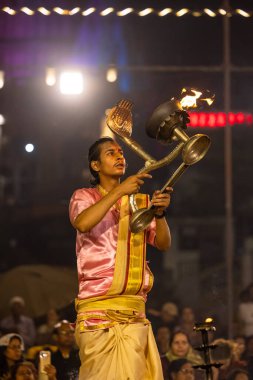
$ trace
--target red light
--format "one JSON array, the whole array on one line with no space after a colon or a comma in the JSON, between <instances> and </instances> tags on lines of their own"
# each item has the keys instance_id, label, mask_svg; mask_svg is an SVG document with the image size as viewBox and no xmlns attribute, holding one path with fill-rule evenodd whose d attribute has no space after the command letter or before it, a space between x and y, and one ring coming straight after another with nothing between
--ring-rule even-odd
<instances>
[{"instance_id":1,"label":"red light","mask_svg":"<svg viewBox=\"0 0 253 380\"><path fill-rule=\"evenodd\" d=\"M227 118L225 112L211 113L205 113L189 112L190 118L190 122L188 126L198 128L210 128L225 127L227 123L231 126L242 124L253 125L253 114L248 114L241 112L236 113L230 112Z\"/></svg>"}]
</instances>

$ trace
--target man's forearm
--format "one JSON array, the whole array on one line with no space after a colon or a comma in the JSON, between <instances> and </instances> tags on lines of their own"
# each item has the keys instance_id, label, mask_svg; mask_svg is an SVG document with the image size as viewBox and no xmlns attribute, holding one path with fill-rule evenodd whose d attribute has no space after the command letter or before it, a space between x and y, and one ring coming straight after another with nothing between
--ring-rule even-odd
<instances>
[{"instance_id":1,"label":"man's forearm","mask_svg":"<svg viewBox=\"0 0 253 380\"><path fill-rule=\"evenodd\" d=\"M169 227L165 218L166 217L164 217L160 219L156 219L156 238L155 242L156 246L159 250L167 250L171 245L171 236Z\"/></svg>"},{"instance_id":2,"label":"man's forearm","mask_svg":"<svg viewBox=\"0 0 253 380\"><path fill-rule=\"evenodd\" d=\"M96 225L100 222L109 210L117 201L123 194L121 193L120 188L116 188L112 190L99 201L95 204L86 209L78 215L74 223L73 224L76 229L81 232L88 232Z\"/></svg>"}]
</instances>

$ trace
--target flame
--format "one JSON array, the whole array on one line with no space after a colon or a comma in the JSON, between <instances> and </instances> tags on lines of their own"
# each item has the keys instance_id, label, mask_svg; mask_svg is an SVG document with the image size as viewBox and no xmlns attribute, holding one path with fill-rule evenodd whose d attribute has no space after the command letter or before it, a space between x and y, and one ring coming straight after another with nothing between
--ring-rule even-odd
<instances>
[{"instance_id":1,"label":"flame","mask_svg":"<svg viewBox=\"0 0 253 380\"><path fill-rule=\"evenodd\" d=\"M195 90L190 90L196 95L187 95L181 99L180 103L183 109L184 108L196 108L197 106L197 99L199 99L202 94L202 93ZM186 92L186 91L184 88L181 93Z\"/></svg>"},{"instance_id":2,"label":"flame","mask_svg":"<svg viewBox=\"0 0 253 380\"><path fill-rule=\"evenodd\" d=\"M181 94L187 93L186 94L185 96L181 98L180 103L183 109L196 108L199 106L199 102L206 102L209 106L213 103L214 99L214 95L210 97L205 97L201 98L201 96L203 93L194 89L188 89L183 88L181 92ZM209 91L204 91L206 96L207 95L210 94ZM194 94L195 95L190 95L190 94Z\"/></svg>"}]
</instances>

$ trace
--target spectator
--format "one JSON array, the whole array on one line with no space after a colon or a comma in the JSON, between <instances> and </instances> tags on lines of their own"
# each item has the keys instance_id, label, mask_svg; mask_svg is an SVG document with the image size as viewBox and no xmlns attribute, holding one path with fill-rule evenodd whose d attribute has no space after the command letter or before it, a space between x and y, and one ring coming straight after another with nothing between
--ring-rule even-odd
<instances>
[{"instance_id":1,"label":"spectator","mask_svg":"<svg viewBox=\"0 0 253 380\"><path fill-rule=\"evenodd\" d=\"M38 378L38 374L36 369L33 363L28 361L23 361L14 365L11 371L11 379L9 380L37 380ZM53 365L49 365L44 367L47 376L47 380L56 380L56 370L54 366Z\"/></svg>"},{"instance_id":2,"label":"spectator","mask_svg":"<svg viewBox=\"0 0 253 380\"><path fill-rule=\"evenodd\" d=\"M195 365L204 363L200 355L195 351L194 350L191 345L188 336L184 332L180 331L177 331L173 333L170 341L170 345L168 353L166 355L167 361L171 362L178 359L187 359L190 363Z\"/></svg>"},{"instance_id":3,"label":"spectator","mask_svg":"<svg viewBox=\"0 0 253 380\"><path fill-rule=\"evenodd\" d=\"M24 299L18 296L12 297L9 303L11 314L6 317L0 321L0 329L4 334L9 333L16 333L21 335L23 339L25 344L25 348L26 348L34 344L36 334L35 327L34 323L32 319L24 315L25 304Z\"/></svg>"},{"instance_id":4,"label":"spectator","mask_svg":"<svg viewBox=\"0 0 253 380\"><path fill-rule=\"evenodd\" d=\"M230 371L232 372L228 374L227 380L249 380L249 376L248 372L242 369L237 369L232 371Z\"/></svg>"},{"instance_id":5,"label":"spectator","mask_svg":"<svg viewBox=\"0 0 253 380\"><path fill-rule=\"evenodd\" d=\"M194 380L195 378L195 374L191 364L187 359L178 359L171 362L168 369L168 379L171 380Z\"/></svg>"},{"instance_id":6,"label":"spectator","mask_svg":"<svg viewBox=\"0 0 253 380\"><path fill-rule=\"evenodd\" d=\"M219 380L223 380L227 379L228 375L232 370L239 369L245 369L245 364L241 362L236 361L234 355L234 351L236 348L236 343L233 341L220 338L220 339L215 340L211 343L217 347L211 352L211 358L213 362L217 362L221 364L221 366L217 372L216 378Z\"/></svg>"},{"instance_id":7,"label":"spectator","mask_svg":"<svg viewBox=\"0 0 253 380\"><path fill-rule=\"evenodd\" d=\"M78 351L75 347L74 330L70 324L67 320L63 320L56 325L54 331L54 337L58 348L56 352L52 353L51 360L52 364L56 367L57 375L57 380L75 380L78 376L79 369L80 365L80 361Z\"/></svg>"},{"instance_id":8,"label":"spectator","mask_svg":"<svg viewBox=\"0 0 253 380\"><path fill-rule=\"evenodd\" d=\"M36 343L39 345L50 344L54 344L53 338L52 336L54 328L54 327L59 321L59 316L56 310L52 308L53 309L48 310L47 315L47 319L46 323L39 326L37 330L37 334Z\"/></svg>"},{"instance_id":9,"label":"spectator","mask_svg":"<svg viewBox=\"0 0 253 380\"><path fill-rule=\"evenodd\" d=\"M10 375L12 367L18 362L22 361L23 359L24 346L24 342L21 336L17 334L13 333L14 334L6 334L0 338L0 380L8 379Z\"/></svg>"},{"instance_id":10,"label":"spectator","mask_svg":"<svg viewBox=\"0 0 253 380\"><path fill-rule=\"evenodd\" d=\"M200 346L202 343L201 339L201 335L194 331L194 327L196 322L194 312L192 308L188 306L187 306L182 309L182 310L178 325L175 329L175 331L182 331L186 333L189 338L191 345L194 347Z\"/></svg>"}]
</instances>

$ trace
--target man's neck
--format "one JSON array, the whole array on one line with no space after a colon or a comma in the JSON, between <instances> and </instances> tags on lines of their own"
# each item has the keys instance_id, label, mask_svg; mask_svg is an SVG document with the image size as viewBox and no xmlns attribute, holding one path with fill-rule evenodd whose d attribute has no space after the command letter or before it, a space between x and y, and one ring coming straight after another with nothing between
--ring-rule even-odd
<instances>
[{"instance_id":1,"label":"man's neck","mask_svg":"<svg viewBox=\"0 0 253 380\"><path fill-rule=\"evenodd\" d=\"M112 190L118 186L120 182L120 179L116 178L113 178L103 177L101 178L100 179L100 186L105 190L108 192Z\"/></svg>"}]
</instances>

